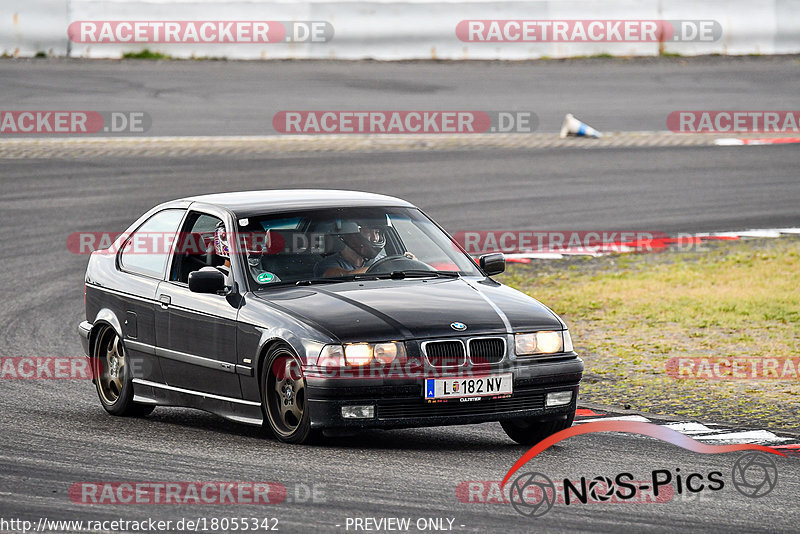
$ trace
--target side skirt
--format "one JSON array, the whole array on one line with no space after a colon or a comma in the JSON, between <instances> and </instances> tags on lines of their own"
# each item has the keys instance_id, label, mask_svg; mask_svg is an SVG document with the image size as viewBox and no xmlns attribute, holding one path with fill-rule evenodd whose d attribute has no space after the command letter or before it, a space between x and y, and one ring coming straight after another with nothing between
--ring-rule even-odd
<instances>
[{"instance_id":1,"label":"side skirt","mask_svg":"<svg viewBox=\"0 0 800 534\"><path fill-rule=\"evenodd\" d=\"M209 412L239 423L257 426L261 426L263 422L263 415L260 403L241 399L237 399L195 391L137 378L134 378L134 402L143 404L194 408Z\"/></svg>"}]
</instances>

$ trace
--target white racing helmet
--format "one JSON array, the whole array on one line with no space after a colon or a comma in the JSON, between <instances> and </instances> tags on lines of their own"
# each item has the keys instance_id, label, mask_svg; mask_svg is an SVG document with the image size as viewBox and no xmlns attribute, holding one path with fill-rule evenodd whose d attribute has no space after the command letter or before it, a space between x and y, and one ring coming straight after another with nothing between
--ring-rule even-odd
<instances>
[{"instance_id":1,"label":"white racing helmet","mask_svg":"<svg viewBox=\"0 0 800 534\"><path fill-rule=\"evenodd\" d=\"M219 256L230 259L230 247L227 233L223 222L219 222L216 227L214 238L215 253Z\"/></svg>"}]
</instances>

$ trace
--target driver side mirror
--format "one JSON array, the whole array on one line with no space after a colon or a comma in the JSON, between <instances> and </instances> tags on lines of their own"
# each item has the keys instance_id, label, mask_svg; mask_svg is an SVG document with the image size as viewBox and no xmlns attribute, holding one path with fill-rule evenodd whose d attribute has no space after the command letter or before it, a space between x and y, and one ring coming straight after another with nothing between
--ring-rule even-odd
<instances>
[{"instance_id":1,"label":"driver side mirror","mask_svg":"<svg viewBox=\"0 0 800 534\"><path fill-rule=\"evenodd\" d=\"M479 256L479 266L488 276L499 274L505 271L505 259L503 253L495 253Z\"/></svg>"},{"instance_id":2,"label":"driver side mirror","mask_svg":"<svg viewBox=\"0 0 800 534\"><path fill-rule=\"evenodd\" d=\"M203 268L201 270L190 272L188 278L188 284L190 292L203 293L216 293L225 289L225 275L215 268Z\"/></svg>"}]
</instances>

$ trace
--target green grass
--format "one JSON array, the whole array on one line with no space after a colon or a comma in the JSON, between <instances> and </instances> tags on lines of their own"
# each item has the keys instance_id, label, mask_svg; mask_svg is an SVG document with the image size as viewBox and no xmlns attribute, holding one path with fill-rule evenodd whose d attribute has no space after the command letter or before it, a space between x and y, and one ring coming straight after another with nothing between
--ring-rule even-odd
<instances>
[{"instance_id":1,"label":"green grass","mask_svg":"<svg viewBox=\"0 0 800 534\"><path fill-rule=\"evenodd\" d=\"M581 399L609 405L629 405L652 412L757 424L800 430L800 380L675 380L666 374L666 361L672 357L756 356L782 358L800 356L800 239L788 238L724 242L710 245L707 252L676 252L534 262L526 266L511 266L501 280L537 298L559 313L570 326L577 349L585 361L587 370Z\"/></svg>"},{"instance_id":2,"label":"green grass","mask_svg":"<svg viewBox=\"0 0 800 534\"><path fill-rule=\"evenodd\" d=\"M163 60L174 59L170 56L156 51L151 51L146 48L138 52L129 52L123 53L123 59L157 60Z\"/></svg>"},{"instance_id":3,"label":"green grass","mask_svg":"<svg viewBox=\"0 0 800 534\"><path fill-rule=\"evenodd\" d=\"M227 61L227 57L207 56L192 56L189 58L179 58L155 51L150 51L149 49L145 49L138 52L128 52L123 54L123 59L157 60L174 60L179 61L186 60L209 61Z\"/></svg>"}]
</instances>

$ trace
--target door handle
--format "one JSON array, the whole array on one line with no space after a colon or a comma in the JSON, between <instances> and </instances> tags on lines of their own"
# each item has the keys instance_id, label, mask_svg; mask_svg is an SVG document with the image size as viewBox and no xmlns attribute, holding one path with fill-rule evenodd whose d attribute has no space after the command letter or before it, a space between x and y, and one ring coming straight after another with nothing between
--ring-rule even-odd
<instances>
[{"instance_id":1,"label":"door handle","mask_svg":"<svg viewBox=\"0 0 800 534\"><path fill-rule=\"evenodd\" d=\"M166 309L170 305L171 301L171 297L168 295L163 294L159 296L159 299L161 307L161 308Z\"/></svg>"}]
</instances>

